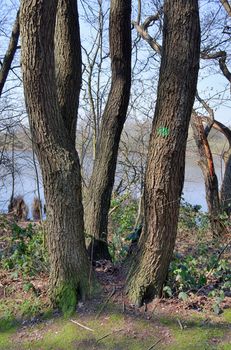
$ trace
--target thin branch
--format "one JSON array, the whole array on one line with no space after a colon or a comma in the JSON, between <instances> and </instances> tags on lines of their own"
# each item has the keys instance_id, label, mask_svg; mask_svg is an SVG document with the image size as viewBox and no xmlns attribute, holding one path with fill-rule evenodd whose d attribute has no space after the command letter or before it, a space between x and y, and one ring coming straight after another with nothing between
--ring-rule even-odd
<instances>
[{"instance_id":1,"label":"thin branch","mask_svg":"<svg viewBox=\"0 0 231 350\"><path fill-rule=\"evenodd\" d=\"M162 13L163 12L161 8L160 10L157 14L147 17L143 24L143 29L146 31L148 28L149 27L154 24L154 22L158 20L162 14Z\"/></svg>"},{"instance_id":2,"label":"thin branch","mask_svg":"<svg viewBox=\"0 0 231 350\"><path fill-rule=\"evenodd\" d=\"M140 24L141 18L142 5L141 0L138 0L138 9L137 22L138 26Z\"/></svg>"},{"instance_id":3,"label":"thin branch","mask_svg":"<svg viewBox=\"0 0 231 350\"><path fill-rule=\"evenodd\" d=\"M202 51L200 55L201 58L204 59L217 59L225 56L226 58L226 52L224 51L220 51L212 53L209 53L205 51Z\"/></svg>"},{"instance_id":4,"label":"thin branch","mask_svg":"<svg viewBox=\"0 0 231 350\"><path fill-rule=\"evenodd\" d=\"M220 0L221 3L224 8L229 16L231 17L231 7L228 1L226 0Z\"/></svg>"},{"instance_id":5,"label":"thin branch","mask_svg":"<svg viewBox=\"0 0 231 350\"><path fill-rule=\"evenodd\" d=\"M205 136L207 137L213 125L214 121L214 112L212 108L210 107L208 103L199 96L198 92L196 92L196 97L197 99L202 105L208 113L209 114L209 118L207 118L207 125L204 131L205 131Z\"/></svg>"},{"instance_id":6,"label":"thin branch","mask_svg":"<svg viewBox=\"0 0 231 350\"><path fill-rule=\"evenodd\" d=\"M151 47L151 48L159 54L161 55L161 52L162 48L160 44L153 38L151 37L147 31L145 31L142 25L138 25L138 23L134 21L132 23L137 31L140 35Z\"/></svg>"},{"instance_id":7,"label":"thin branch","mask_svg":"<svg viewBox=\"0 0 231 350\"><path fill-rule=\"evenodd\" d=\"M212 53L202 52L200 56L204 59L219 59L219 65L221 70L223 74L231 84L231 73L228 68L226 63L227 55L225 51L217 51L219 52Z\"/></svg>"},{"instance_id":8,"label":"thin branch","mask_svg":"<svg viewBox=\"0 0 231 350\"><path fill-rule=\"evenodd\" d=\"M221 70L223 74L231 84L231 74L226 64L226 54L225 56L220 58L219 61L219 65Z\"/></svg>"},{"instance_id":9,"label":"thin branch","mask_svg":"<svg viewBox=\"0 0 231 350\"><path fill-rule=\"evenodd\" d=\"M15 55L17 48L18 41L19 37L19 12L18 10L15 22L13 28L9 44L4 58L1 66L0 73L0 97L10 70L11 65Z\"/></svg>"}]
</instances>

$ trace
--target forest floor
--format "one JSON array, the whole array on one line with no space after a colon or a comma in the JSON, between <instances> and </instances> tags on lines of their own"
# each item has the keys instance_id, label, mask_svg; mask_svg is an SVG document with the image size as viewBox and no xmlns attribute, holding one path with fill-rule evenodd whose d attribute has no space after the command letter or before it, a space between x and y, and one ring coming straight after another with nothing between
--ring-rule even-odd
<instances>
[{"instance_id":1,"label":"forest floor","mask_svg":"<svg viewBox=\"0 0 231 350\"><path fill-rule=\"evenodd\" d=\"M85 302L79 302L76 312L72 317L63 317L58 310L50 310L48 303L47 289L48 283L48 273L42 273L26 278L20 274L15 274L6 269L0 269L0 350L27 350L31 349L44 350L102 350L149 350L153 349L180 350L231 350L231 292L227 291L223 297L218 300L217 295L209 296L209 291L219 289L219 278L211 277L203 287L194 292L187 291L187 298L181 299L174 294L168 298L157 299L139 308L129 303L124 292L124 285L126 276L122 264L113 264L107 261L96 262L95 272L102 287L101 296ZM203 245L209 252L213 251L219 260L230 261L230 235L226 235L221 245L226 249L220 249L220 244L212 242L210 237L205 237L198 243L198 237L181 232L178 236L175 253L181 257L198 255L198 244ZM212 277L211 269L208 274Z\"/></svg>"}]
</instances>

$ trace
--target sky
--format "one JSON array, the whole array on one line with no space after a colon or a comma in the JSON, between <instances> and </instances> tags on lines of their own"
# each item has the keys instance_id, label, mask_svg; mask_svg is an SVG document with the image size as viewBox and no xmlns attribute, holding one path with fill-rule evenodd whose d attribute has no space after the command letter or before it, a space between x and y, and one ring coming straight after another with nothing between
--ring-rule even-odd
<instances>
[{"instance_id":1,"label":"sky","mask_svg":"<svg viewBox=\"0 0 231 350\"><path fill-rule=\"evenodd\" d=\"M208 100L210 105L214 110L215 118L227 125L231 124L231 88L229 83L219 70L218 60L215 65L211 62L207 63L201 62L201 66L200 77L198 81L198 91L200 96L206 100ZM230 23L228 19L223 20L225 17L225 13L221 7L219 0L200 0L201 13L203 11L201 15L201 24L203 37L207 36L207 41L211 41L208 36L214 36L214 43L216 43L218 36L222 35L222 40L228 36L222 33L221 35L223 26ZM8 38L4 35L10 33L19 4L19 0L1 0L0 15L0 56L2 60L8 43ZM87 40L91 38L88 34L94 35L94 31L90 31L88 25L81 20L81 31L85 47L88 47ZM21 87L10 93L12 98L14 95L18 101L23 98L23 95ZM210 22L204 24L204 18L208 17L208 12L212 13ZM10 76L13 81L8 82L8 87L15 82L16 78L15 74ZM144 16L149 14L149 7L143 6ZM142 46L142 50L144 53L147 46L147 53L149 49L148 44L144 43ZM231 55L231 40L228 45L224 44L226 48L230 46L229 52ZM216 47L216 50L223 49L223 45ZM20 69L16 69L15 72L20 75ZM211 68L205 68L206 65L214 66ZM206 47L202 39L202 48ZM93 0L88 2L89 4L94 3L94 0ZM147 77L148 71L146 71L145 75ZM228 65L231 71L231 64ZM154 74L150 70L150 75ZM218 23L215 25L215 19ZM134 12L132 16L136 16ZM228 64L230 59L228 56ZM220 19L220 24L217 20ZM81 6L79 6L81 12Z\"/></svg>"}]
</instances>

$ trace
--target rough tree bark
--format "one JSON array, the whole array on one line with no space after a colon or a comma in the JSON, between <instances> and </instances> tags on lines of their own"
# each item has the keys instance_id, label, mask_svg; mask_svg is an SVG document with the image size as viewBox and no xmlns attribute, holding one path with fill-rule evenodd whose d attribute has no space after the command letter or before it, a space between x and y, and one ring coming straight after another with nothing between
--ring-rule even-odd
<instances>
[{"instance_id":1,"label":"rough tree bark","mask_svg":"<svg viewBox=\"0 0 231 350\"><path fill-rule=\"evenodd\" d=\"M221 236L224 228L219 218L221 212L219 195L219 191L218 180L215 171L212 153L207 139L208 135L205 131L204 127L202 123L202 119L193 112L191 119L191 124L193 131L194 138L197 146L200 158L199 165L202 171L204 179L205 184L206 200L208 208L209 218L210 223L212 232L214 237Z\"/></svg>"},{"instance_id":2,"label":"rough tree bark","mask_svg":"<svg viewBox=\"0 0 231 350\"><path fill-rule=\"evenodd\" d=\"M24 89L31 131L42 173L47 209L49 253L51 266L50 277L50 295L53 305L57 305L65 312L74 312L78 297L84 298L90 294L89 279L90 266L85 246L84 235L83 214L80 171L78 155L75 148L75 128L76 122L80 82L80 42L77 6L75 0L61 1L52 1L42 0L38 2L30 2L22 0L20 14L20 29L22 49L22 65ZM57 10L57 17L56 36L55 34L56 12ZM59 48L54 45L54 35ZM57 64L57 69L55 69L55 59Z\"/></svg>"},{"instance_id":3,"label":"rough tree bark","mask_svg":"<svg viewBox=\"0 0 231 350\"><path fill-rule=\"evenodd\" d=\"M82 78L82 68L81 47L78 17L77 6L77 2L72 0L59 0L58 3L56 19L55 38L55 60L56 80L59 103L60 109L64 122L72 141L73 145L75 145L76 133L77 115Z\"/></svg>"},{"instance_id":4,"label":"rough tree bark","mask_svg":"<svg viewBox=\"0 0 231 350\"><path fill-rule=\"evenodd\" d=\"M2 94L2 92L8 75L11 67L12 62L14 58L17 48L19 36L19 12L18 10L16 18L12 31L10 41L8 47L8 48L2 62L1 61L0 78L0 97Z\"/></svg>"},{"instance_id":5,"label":"rough tree bark","mask_svg":"<svg viewBox=\"0 0 231 350\"><path fill-rule=\"evenodd\" d=\"M87 234L93 237L88 249L93 260L101 259L110 259L110 255L108 249L107 238L108 213L110 206L111 194L113 189L117 158L119 143L121 134L126 117L129 100L131 81L131 0L111 0L109 31L112 78L111 87L107 103L102 118L101 128L93 170L87 194L85 220L86 230Z\"/></svg>"},{"instance_id":6,"label":"rough tree bark","mask_svg":"<svg viewBox=\"0 0 231 350\"><path fill-rule=\"evenodd\" d=\"M140 305L144 302L162 294L162 288L166 278L175 243L179 210L180 199L184 180L185 158L186 143L190 118L195 95L199 65L200 41L200 31L198 7L197 0L180 1L164 0L164 19L162 55L156 107L150 140L145 185L145 218L144 227L139 244L139 249L129 274L127 285L128 296L133 303Z\"/></svg>"}]
</instances>

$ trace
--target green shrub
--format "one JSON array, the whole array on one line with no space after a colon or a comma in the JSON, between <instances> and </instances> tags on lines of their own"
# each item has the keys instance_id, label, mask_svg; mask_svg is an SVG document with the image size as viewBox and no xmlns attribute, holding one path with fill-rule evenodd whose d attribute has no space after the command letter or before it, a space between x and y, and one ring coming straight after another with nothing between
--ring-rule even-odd
<instances>
[{"instance_id":1,"label":"green shrub","mask_svg":"<svg viewBox=\"0 0 231 350\"><path fill-rule=\"evenodd\" d=\"M190 293L199 293L203 288L203 292L209 296L216 298L213 309L216 313L220 312L220 305L224 298L226 292L231 290L231 263L229 259L220 257L218 253L223 251L224 248L221 244L219 247L211 249L209 245L204 243L200 243L197 250L195 251L195 255L189 255L183 256L176 253L169 267L168 279L163 290L165 295L171 297L175 295L180 299L186 300Z\"/></svg>"},{"instance_id":2,"label":"green shrub","mask_svg":"<svg viewBox=\"0 0 231 350\"><path fill-rule=\"evenodd\" d=\"M110 233L111 231L110 239L109 248L113 261L116 261L126 256L129 245L129 243L125 240L127 236L131 233L134 228L137 212L138 206L137 201L132 198L130 194L125 194L112 199L111 203L111 207L112 213L110 216Z\"/></svg>"},{"instance_id":3,"label":"green shrub","mask_svg":"<svg viewBox=\"0 0 231 350\"><path fill-rule=\"evenodd\" d=\"M196 230L202 232L208 230L209 226L209 219L207 213L201 211L201 206L199 205L192 205L188 203L183 200L180 207L178 226L179 229L182 229L187 231L190 230Z\"/></svg>"},{"instance_id":4,"label":"green shrub","mask_svg":"<svg viewBox=\"0 0 231 350\"><path fill-rule=\"evenodd\" d=\"M12 236L8 240L8 244L2 252L0 258L0 266L4 269L10 270L16 275L19 271L23 274L32 276L40 272L47 271L48 266L47 259L47 253L44 247L44 235L42 231L34 227L30 224L25 228L21 228L21 227L13 223L12 230Z\"/></svg>"}]
</instances>

